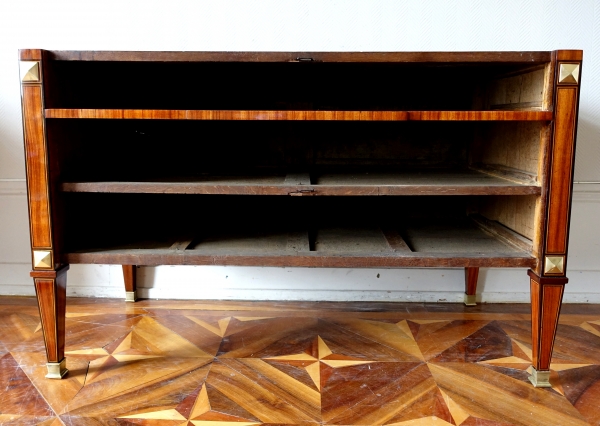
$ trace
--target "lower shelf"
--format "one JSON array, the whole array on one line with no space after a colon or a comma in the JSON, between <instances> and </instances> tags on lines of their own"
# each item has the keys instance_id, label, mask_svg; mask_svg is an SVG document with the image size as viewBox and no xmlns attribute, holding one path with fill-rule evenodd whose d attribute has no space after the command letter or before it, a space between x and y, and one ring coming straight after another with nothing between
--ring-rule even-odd
<instances>
[{"instance_id":1,"label":"lower shelf","mask_svg":"<svg viewBox=\"0 0 600 426\"><path fill-rule=\"evenodd\" d=\"M481 220L462 219L435 223L427 222L414 222L402 228L381 226L359 226L351 225L331 226L325 225L309 229L284 230L266 226L258 227L251 230L236 227L207 231L198 236L160 241L143 241L120 246L89 248L70 252L65 255L65 262L72 263L131 264L142 265L227 265L250 266L303 267L533 267L537 262L530 252L522 247L527 245L518 236L510 237L510 231L505 228L503 234L501 225L494 225Z\"/></svg>"},{"instance_id":2,"label":"lower shelf","mask_svg":"<svg viewBox=\"0 0 600 426\"><path fill-rule=\"evenodd\" d=\"M311 252L299 254L263 253L246 254L234 253L213 254L200 250L192 250L179 253L164 249L145 250L141 249L135 250L109 250L93 252L79 252L65 254L66 263L77 264L127 264L151 266L168 265L208 265L288 267L370 268L449 267L511 267L534 268L536 264L536 258L522 253L499 253L492 256L484 254L470 253L412 253L408 255L386 254L369 255L345 254L326 254Z\"/></svg>"}]
</instances>

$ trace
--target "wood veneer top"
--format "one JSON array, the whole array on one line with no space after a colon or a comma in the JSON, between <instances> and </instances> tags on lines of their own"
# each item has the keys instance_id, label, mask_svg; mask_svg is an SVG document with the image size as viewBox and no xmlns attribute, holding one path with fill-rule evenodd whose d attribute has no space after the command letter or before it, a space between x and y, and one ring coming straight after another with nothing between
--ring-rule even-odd
<instances>
[{"instance_id":1,"label":"wood veneer top","mask_svg":"<svg viewBox=\"0 0 600 426\"><path fill-rule=\"evenodd\" d=\"M179 62L195 61L204 62L294 62L298 61L331 62L389 62L424 63L445 62L460 63L481 62L504 63L538 63L551 61L551 51L473 52L208 52L168 51L58 51L49 51L49 59L67 61L104 61Z\"/></svg>"}]
</instances>

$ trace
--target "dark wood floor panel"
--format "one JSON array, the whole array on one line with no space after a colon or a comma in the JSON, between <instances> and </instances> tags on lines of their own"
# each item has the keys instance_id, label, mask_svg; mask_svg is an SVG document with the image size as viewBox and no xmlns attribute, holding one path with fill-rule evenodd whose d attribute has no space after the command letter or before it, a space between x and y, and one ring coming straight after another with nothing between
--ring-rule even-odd
<instances>
[{"instance_id":1,"label":"dark wood floor panel","mask_svg":"<svg viewBox=\"0 0 600 426\"><path fill-rule=\"evenodd\" d=\"M162 301L146 301L125 305L120 301L95 299L70 299L67 311L67 356L70 373L63 381L45 379L45 358L35 299L0 297L0 425L164 425L168 426L339 425L469 426L474 425L600 425L600 305L565 306L557 336L551 375L552 389L535 389L527 380L531 359L530 325L527 305L480 305L474 309L448 304Z\"/></svg>"}]
</instances>

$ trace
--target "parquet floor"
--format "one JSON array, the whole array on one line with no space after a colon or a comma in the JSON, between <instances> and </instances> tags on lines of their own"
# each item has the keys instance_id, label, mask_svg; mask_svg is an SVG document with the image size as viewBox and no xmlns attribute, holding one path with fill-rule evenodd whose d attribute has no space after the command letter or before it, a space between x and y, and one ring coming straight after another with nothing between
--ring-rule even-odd
<instances>
[{"instance_id":1,"label":"parquet floor","mask_svg":"<svg viewBox=\"0 0 600 426\"><path fill-rule=\"evenodd\" d=\"M554 352L551 389L533 389L527 379L531 353L528 305L485 305L472 308L444 304L308 303L148 301L131 304L113 300L69 299L67 325L68 377L63 381L45 380L45 358L36 302L32 298L0 298L0 423L8 425L164 425L168 426L325 425L600 425L600 306L565 305Z\"/></svg>"}]
</instances>

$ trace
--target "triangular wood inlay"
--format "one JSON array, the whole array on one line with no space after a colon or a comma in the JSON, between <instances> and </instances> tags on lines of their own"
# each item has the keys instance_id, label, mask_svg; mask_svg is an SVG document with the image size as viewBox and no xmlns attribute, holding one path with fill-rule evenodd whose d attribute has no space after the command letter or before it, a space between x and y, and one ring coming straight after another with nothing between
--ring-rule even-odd
<instances>
[{"instance_id":1,"label":"triangular wood inlay","mask_svg":"<svg viewBox=\"0 0 600 426\"><path fill-rule=\"evenodd\" d=\"M306 386L302 389L298 388L299 382L295 381L291 382L291 378L286 379L285 375L263 361L259 359L222 359L212 365L210 373L207 379L207 383L230 400L247 411L263 423L278 423L285 424L317 422L320 418L320 412L319 393ZM215 409L209 390L209 397L214 411Z\"/></svg>"},{"instance_id":2,"label":"triangular wood inlay","mask_svg":"<svg viewBox=\"0 0 600 426\"><path fill-rule=\"evenodd\" d=\"M237 404L222 393L220 392L209 384L206 385L207 392L212 412L228 416L231 418L244 419L245 421L258 422L258 419L252 414L241 406Z\"/></svg>"},{"instance_id":3,"label":"triangular wood inlay","mask_svg":"<svg viewBox=\"0 0 600 426\"><path fill-rule=\"evenodd\" d=\"M195 409L197 404L197 400L200 393L202 391L206 392L205 384L202 384L201 386L193 391L184 398L175 409L183 416L187 419L191 418L192 409Z\"/></svg>"},{"instance_id":4,"label":"triangular wood inlay","mask_svg":"<svg viewBox=\"0 0 600 426\"><path fill-rule=\"evenodd\" d=\"M429 418L434 417L448 424L454 424L452 413L447 405L439 388L436 386L432 378L430 382L426 380L422 384L424 391L411 401L404 394L405 401L405 405L399 413L388 421L392 424L413 421L421 421L425 416L430 415ZM425 390L425 386L429 384L430 386L429 390Z\"/></svg>"},{"instance_id":5,"label":"triangular wood inlay","mask_svg":"<svg viewBox=\"0 0 600 426\"><path fill-rule=\"evenodd\" d=\"M432 361L439 362L480 362L494 359L510 357L512 354L512 341L496 323L493 322L486 325L475 332L469 335L439 355L432 359Z\"/></svg>"},{"instance_id":6,"label":"triangular wood inlay","mask_svg":"<svg viewBox=\"0 0 600 426\"><path fill-rule=\"evenodd\" d=\"M531 347L525 346L526 345L513 339L511 339L512 343L512 355L519 358L529 360L531 360L532 356L532 352Z\"/></svg>"},{"instance_id":7,"label":"triangular wood inlay","mask_svg":"<svg viewBox=\"0 0 600 426\"><path fill-rule=\"evenodd\" d=\"M460 362L446 362L442 363L429 363L428 366L439 387L453 400L473 417L494 421L520 423L522 419L534 416L540 424L576 424L585 425L581 416L561 395L542 389L532 389L531 384L519 381L498 373L483 365ZM535 391L535 400L523 406L520 395L527 394ZM488 404L489 398L494 398L495 404Z\"/></svg>"},{"instance_id":8,"label":"triangular wood inlay","mask_svg":"<svg viewBox=\"0 0 600 426\"><path fill-rule=\"evenodd\" d=\"M432 359L476 332L487 325L488 321L475 321L457 320L447 323L438 322L429 324L421 324L416 340L419 347L423 355L426 360Z\"/></svg>"},{"instance_id":9,"label":"triangular wood inlay","mask_svg":"<svg viewBox=\"0 0 600 426\"><path fill-rule=\"evenodd\" d=\"M573 405L577 406L578 403L589 391L592 396L600 396L600 393L596 394L593 390L600 382L600 365L591 365L589 366L561 371L558 374L562 385L565 390L565 396Z\"/></svg>"},{"instance_id":10,"label":"triangular wood inlay","mask_svg":"<svg viewBox=\"0 0 600 426\"><path fill-rule=\"evenodd\" d=\"M450 426L453 424L434 416L427 416L429 417L424 417L416 419L401 422L397 423L390 423L386 426Z\"/></svg>"},{"instance_id":11,"label":"triangular wood inlay","mask_svg":"<svg viewBox=\"0 0 600 426\"><path fill-rule=\"evenodd\" d=\"M316 390L319 390L320 380L319 369L320 371L320 364L317 359L309 362L295 363L297 362L281 362L274 360L264 359L265 362L296 380L310 387L312 387Z\"/></svg>"},{"instance_id":12,"label":"triangular wood inlay","mask_svg":"<svg viewBox=\"0 0 600 426\"><path fill-rule=\"evenodd\" d=\"M411 418L428 416L416 413L422 408L421 401L435 411L436 405L432 398L432 394L440 393L427 367L423 363L386 362L351 367L340 369L335 369L322 387L322 411L323 419L327 424L360 425L386 424L396 418L401 418L404 411ZM413 406L416 411L411 411Z\"/></svg>"},{"instance_id":13,"label":"triangular wood inlay","mask_svg":"<svg viewBox=\"0 0 600 426\"><path fill-rule=\"evenodd\" d=\"M402 321L396 324L394 323L370 320L358 319L343 319L345 320L336 319L336 324L342 325L348 330L358 334L382 346L390 347L405 355L405 361L424 361L423 356L414 338L410 328L406 321Z\"/></svg>"},{"instance_id":14,"label":"triangular wood inlay","mask_svg":"<svg viewBox=\"0 0 600 426\"><path fill-rule=\"evenodd\" d=\"M584 322L579 326L583 329L595 335L600 337L600 325L595 324L591 322Z\"/></svg>"},{"instance_id":15,"label":"triangular wood inlay","mask_svg":"<svg viewBox=\"0 0 600 426\"><path fill-rule=\"evenodd\" d=\"M171 408L176 408L187 394L197 388L199 382L203 381L208 371L209 358L172 358L169 362L165 362L163 358L154 358L122 363L112 361L108 361L106 365L100 365L95 369L93 379L86 381L86 385L82 388L65 409L72 415L91 416L102 411L106 401L118 401L120 413L124 415L132 414L147 406L156 407L156 398L171 401ZM138 392L141 387L146 388L145 392Z\"/></svg>"},{"instance_id":16,"label":"triangular wood inlay","mask_svg":"<svg viewBox=\"0 0 600 426\"><path fill-rule=\"evenodd\" d=\"M0 359L0 414L21 415L34 416L36 417L45 416L51 417L55 415L52 410L10 353L6 353Z\"/></svg>"}]
</instances>

